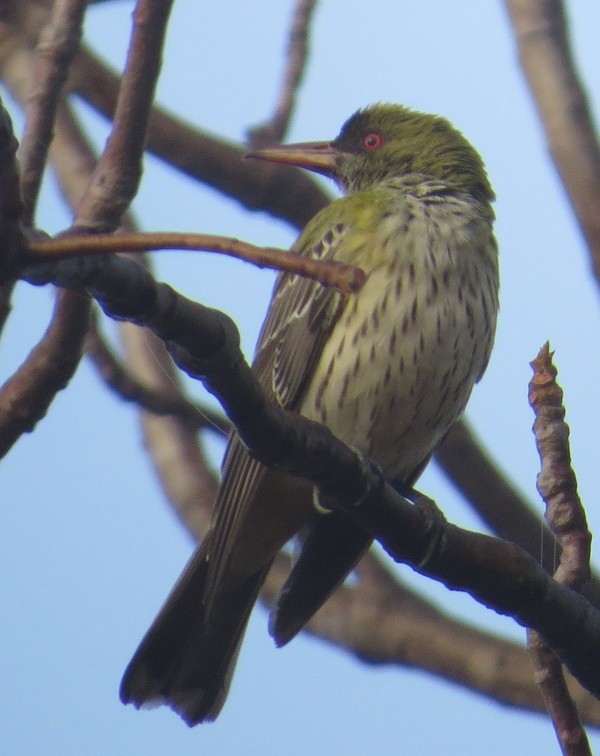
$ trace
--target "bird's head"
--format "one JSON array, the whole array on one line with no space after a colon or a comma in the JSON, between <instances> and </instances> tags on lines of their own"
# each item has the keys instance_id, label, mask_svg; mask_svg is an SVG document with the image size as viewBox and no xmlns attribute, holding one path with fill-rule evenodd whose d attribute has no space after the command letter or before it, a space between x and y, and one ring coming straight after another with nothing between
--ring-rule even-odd
<instances>
[{"instance_id":1,"label":"bird's head","mask_svg":"<svg viewBox=\"0 0 600 756\"><path fill-rule=\"evenodd\" d=\"M250 153L252 157L303 167L334 178L343 190L349 193L362 190L385 179L413 174L420 174L442 180L457 191L470 194L480 201L492 201L494 196L481 158L465 137L444 118L412 111L404 106L389 104L377 104L358 111L347 120L336 139L331 142L318 142L279 146Z\"/></svg>"}]
</instances>

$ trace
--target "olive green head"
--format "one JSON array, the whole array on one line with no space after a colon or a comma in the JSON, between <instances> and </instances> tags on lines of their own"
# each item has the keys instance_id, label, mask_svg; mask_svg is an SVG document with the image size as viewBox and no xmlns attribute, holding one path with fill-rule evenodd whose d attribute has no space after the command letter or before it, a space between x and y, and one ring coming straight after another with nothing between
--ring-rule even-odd
<instances>
[{"instance_id":1,"label":"olive green head","mask_svg":"<svg viewBox=\"0 0 600 756\"><path fill-rule=\"evenodd\" d=\"M339 135L333 142L334 149L339 153L336 172L340 184L348 191L359 190L389 177L416 173L440 179L460 191L471 194L481 200L492 200L494 196L480 156L460 132L445 119L437 116L415 112L402 106L381 104L358 111L344 125Z\"/></svg>"},{"instance_id":2,"label":"olive green head","mask_svg":"<svg viewBox=\"0 0 600 756\"><path fill-rule=\"evenodd\" d=\"M310 143L270 148L253 154L259 158L301 166L333 177L346 192L359 191L388 178L417 174L442 180L458 192L470 194L480 201L492 201L494 196L481 158L465 137L444 118L413 111L403 106L391 104L377 104L358 111L347 120L337 138L332 142Z\"/></svg>"}]
</instances>

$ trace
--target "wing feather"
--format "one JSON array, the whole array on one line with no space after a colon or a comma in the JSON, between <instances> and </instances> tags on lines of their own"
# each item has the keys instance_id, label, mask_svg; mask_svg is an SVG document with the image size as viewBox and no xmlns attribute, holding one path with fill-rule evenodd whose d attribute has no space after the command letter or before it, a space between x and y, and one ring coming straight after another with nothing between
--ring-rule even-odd
<instances>
[{"instance_id":1,"label":"wing feather","mask_svg":"<svg viewBox=\"0 0 600 756\"><path fill-rule=\"evenodd\" d=\"M323 346L343 308L347 297L339 292L306 278L287 273L278 275L266 319L261 330L253 364L254 369L266 393L285 408L295 409L305 386L312 375ZM230 438L222 469L222 483L217 496L212 526L205 602L209 607L217 592L238 534L266 470L262 465L250 457L235 432ZM346 227L338 221L332 229L329 223L323 223L320 213L308 225L292 249L308 256L329 259L334 258L344 238Z\"/></svg>"}]
</instances>

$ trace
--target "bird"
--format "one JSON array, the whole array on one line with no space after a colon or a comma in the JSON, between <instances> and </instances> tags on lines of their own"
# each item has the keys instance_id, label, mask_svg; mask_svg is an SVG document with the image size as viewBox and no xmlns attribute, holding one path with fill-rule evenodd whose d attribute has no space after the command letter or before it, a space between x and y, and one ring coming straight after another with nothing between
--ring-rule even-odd
<instances>
[{"instance_id":1,"label":"bird","mask_svg":"<svg viewBox=\"0 0 600 756\"><path fill-rule=\"evenodd\" d=\"M447 119L394 104L380 103L359 110L347 120L334 141L272 146L250 154L255 158L304 168L334 179L344 194L313 216L291 249L310 258L336 260L363 269L367 280L359 292L346 294L295 274L278 274L252 365L269 400L327 426L334 435L366 456L390 482L402 488L413 486L432 454L464 410L473 387L485 371L493 345L499 302L498 250L493 230L495 196L479 153ZM127 667L120 686L121 700L139 707L166 703L191 726L215 719L224 706L248 620L276 554L295 537L300 555L271 612L269 629L278 646L294 637L334 590L347 578L373 539L343 512L323 512L308 481L266 467L253 459L235 432L229 437L209 532L188 564Z\"/></svg>"}]
</instances>

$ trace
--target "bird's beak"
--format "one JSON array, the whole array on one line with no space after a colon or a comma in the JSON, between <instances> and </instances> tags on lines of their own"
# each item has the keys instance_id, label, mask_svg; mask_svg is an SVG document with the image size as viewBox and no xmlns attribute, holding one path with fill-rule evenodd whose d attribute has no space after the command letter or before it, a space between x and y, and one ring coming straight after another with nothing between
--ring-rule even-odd
<instances>
[{"instance_id":1,"label":"bird's beak","mask_svg":"<svg viewBox=\"0 0 600 756\"><path fill-rule=\"evenodd\" d=\"M286 164L308 169L329 176L333 176L337 168L337 160L340 153L331 142L312 142L278 146L250 152L247 157Z\"/></svg>"}]
</instances>

